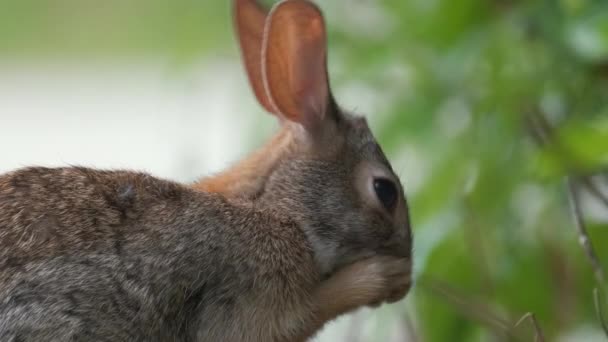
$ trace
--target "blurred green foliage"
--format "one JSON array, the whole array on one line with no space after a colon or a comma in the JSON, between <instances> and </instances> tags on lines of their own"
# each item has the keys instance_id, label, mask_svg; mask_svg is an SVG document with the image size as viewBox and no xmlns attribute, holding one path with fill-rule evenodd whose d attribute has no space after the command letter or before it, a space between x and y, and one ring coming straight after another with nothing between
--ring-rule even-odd
<instances>
[{"instance_id":1,"label":"blurred green foliage","mask_svg":"<svg viewBox=\"0 0 608 342\"><path fill-rule=\"evenodd\" d=\"M608 165L608 2L601 0L334 0L318 1L327 14L330 31L332 81L338 89L356 80L366 85L378 107L372 120L380 141L403 174L415 232L417 287L410 296L409 310L417 324L417 333L426 341L476 341L517 339L522 334L532 340L532 329L511 327L526 312L534 312L549 342L588 330L592 334L570 340L601 340L600 327L594 312L592 290L596 285L593 272L578 241L568 204L564 178L571 176L607 183L605 170ZM0 54L7 56L55 56L79 54L85 56L158 57L185 63L210 55L229 54L236 59L236 49L231 30L229 1L223 0L98 0L0 0ZM608 223L594 215L585 218L600 261L608 264ZM408 187L410 174L419 179L413 190Z\"/></svg>"}]
</instances>

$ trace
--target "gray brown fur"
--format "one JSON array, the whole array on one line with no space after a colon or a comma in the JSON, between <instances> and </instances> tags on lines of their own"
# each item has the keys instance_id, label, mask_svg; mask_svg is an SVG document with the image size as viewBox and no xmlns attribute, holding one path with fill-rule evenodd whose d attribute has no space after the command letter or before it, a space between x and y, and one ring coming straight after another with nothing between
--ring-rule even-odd
<instances>
[{"instance_id":1,"label":"gray brown fur","mask_svg":"<svg viewBox=\"0 0 608 342\"><path fill-rule=\"evenodd\" d=\"M401 231L365 211L351 190L349 171L364 159L386 163L377 145L349 143L349 136L364 134L367 129L353 118L342 122L341 131L351 133L340 137L332 152L322 158L302 158L295 147L275 165L255 200L233 200L139 173L120 171L99 171L83 168L29 168L0 176L0 341L290 341L309 333L306 328L315 321L319 303L315 303L315 291L342 266L379 254L410 258L411 240L408 226L399 227ZM375 301L387 299L390 291L382 289ZM409 269L401 262L402 274L409 274ZM397 284L384 284L389 289Z\"/></svg>"},{"instance_id":2,"label":"gray brown fur","mask_svg":"<svg viewBox=\"0 0 608 342\"><path fill-rule=\"evenodd\" d=\"M81 168L48 169L44 168L29 168L1 176L0 184L0 341L189 341L199 334L204 341L235 340L266 340L246 326L254 323L257 312L265 312L266 321L288 316L291 307L306 305L300 302L318 279L312 267L312 253L301 230L291 221L272 211L230 203L220 196L197 192L180 185L138 173L98 171ZM228 322L239 324L230 330Z\"/></svg>"}]
</instances>

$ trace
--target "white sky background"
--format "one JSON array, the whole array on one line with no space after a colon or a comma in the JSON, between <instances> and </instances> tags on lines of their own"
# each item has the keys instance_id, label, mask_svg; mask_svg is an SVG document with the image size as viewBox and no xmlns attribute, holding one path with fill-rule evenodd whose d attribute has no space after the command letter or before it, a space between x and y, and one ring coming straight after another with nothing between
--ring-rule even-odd
<instances>
[{"instance_id":1,"label":"white sky background","mask_svg":"<svg viewBox=\"0 0 608 342\"><path fill-rule=\"evenodd\" d=\"M252 110L254 100L249 94L242 71L232 63L215 64L204 68L193 68L177 76L175 70L164 70L162 65L47 65L10 63L0 65L0 171L31 165L47 165L58 166L72 164L103 168L127 168L148 171L155 175L182 181L189 181L210 171L217 171L247 152L257 131L248 127L255 124L268 131L272 129L275 120Z\"/></svg>"}]
</instances>

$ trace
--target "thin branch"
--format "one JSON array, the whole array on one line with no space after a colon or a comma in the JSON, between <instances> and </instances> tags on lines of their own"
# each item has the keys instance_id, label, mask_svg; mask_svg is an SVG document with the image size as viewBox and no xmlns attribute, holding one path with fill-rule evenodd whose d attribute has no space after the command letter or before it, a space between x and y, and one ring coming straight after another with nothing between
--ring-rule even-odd
<instances>
[{"instance_id":1,"label":"thin branch","mask_svg":"<svg viewBox=\"0 0 608 342\"><path fill-rule=\"evenodd\" d=\"M587 231L578 197L575 181L568 177L567 180L568 195L576 229L579 237L579 242L586 254L587 258L591 265L598 283L603 288L605 288L605 275Z\"/></svg>"},{"instance_id":2,"label":"thin branch","mask_svg":"<svg viewBox=\"0 0 608 342\"><path fill-rule=\"evenodd\" d=\"M540 146L551 146L560 157L560 161L567 171L579 174L584 168L581 166L580 161L567 145L564 145L562 141L556 136L554 128L541 111L537 108L530 113L529 125L531 125L531 132L536 143Z\"/></svg>"},{"instance_id":3,"label":"thin branch","mask_svg":"<svg viewBox=\"0 0 608 342\"><path fill-rule=\"evenodd\" d=\"M598 201L602 202L604 206L608 209L608 195L605 194L600 190L598 188L591 178L587 177L586 177L581 180L583 184L590 194L594 196Z\"/></svg>"},{"instance_id":4,"label":"thin branch","mask_svg":"<svg viewBox=\"0 0 608 342\"><path fill-rule=\"evenodd\" d=\"M515 325L515 327L517 327L523 322L526 320L530 321L535 331L535 342L545 342L545 337L543 332L533 312L528 312L519 319Z\"/></svg>"},{"instance_id":5,"label":"thin branch","mask_svg":"<svg viewBox=\"0 0 608 342\"><path fill-rule=\"evenodd\" d=\"M530 136L533 140L538 146L544 146L549 143L549 138L547 135L548 133L540 126L543 126L537 122L539 121L537 118L538 114L532 112L525 116L526 127Z\"/></svg>"},{"instance_id":6,"label":"thin branch","mask_svg":"<svg viewBox=\"0 0 608 342\"><path fill-rule=\"evenodd\" d=\"M602 290L606 290L604 271L595 251L584 221L576 184L570 175L566 180L568 192L568 196L575 225L579 238L579 242L585 253L589 262L591 265L597 282ZM535 111L528 118L529 130L535 142L540 146L544 146L550 144L559 151L567 168L576 172L580 170L577 166L576 160L562 144L558 140L554 138L553 129L542 113ZM590 175L586 175L579 178L580 184L595 198L608 208L608 196L601 191L593 181ZM600 293L597 287L594 291L594 300L597 315L605 335L608 337L608 325L604 318L600 298ZM531 316L533 323L537 324L534 316ZM522 320L526 318L525 315Z\"/></svg>"},{"instance_id":7,"label":"thin branch","mask_svg":"<svg viewBox=\"0 0 608 342\"><path fill-rule=\"evenodd\" d=\"M525 117L526 128L534 143L540 147L545 147L550 146L560 158L561 165L571 174L576 174L582 178L581 181L595 197L608 207L608 195L601 193L590 179L593 174L585 171L585 167L582 166L576 155L555 135L554 128L538 108L533 108L529 112ZM596 174L601 174L607 170L602 168L594 170Z\"/></svg>"},{"instance_id":8,"label":"thin branch","mask_svg":"<svg viewBox=\"0 0 608 342\"><path fill-rule=\"evenodd\" d=\"M593 292L595 308L597 317L603 330L604 334L608 337L608 324L605 320L603 313L601 301L600 296L600 292L598 288L594 288Z\"/></svg>"},{"instance_id":9,"label":"thin branch","mask_svg":"<svg viewBox=\"0 0 608 342\"><path fill-rule=\"evenodd\" d=\"M510 329L511 325L510 323L493 312L486 306L478 301L464 294L442 281L436 279L432 279L428 277L418 279L419 286L443 297L455 307L461 313L483 324L495 332L506 332L511 335Z\"/></svg>"}]
</instances>

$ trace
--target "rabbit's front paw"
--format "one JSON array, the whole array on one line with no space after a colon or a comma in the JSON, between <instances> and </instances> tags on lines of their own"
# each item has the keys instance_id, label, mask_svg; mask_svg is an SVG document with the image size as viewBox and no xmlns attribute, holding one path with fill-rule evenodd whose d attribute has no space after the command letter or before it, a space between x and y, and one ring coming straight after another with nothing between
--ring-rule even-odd
<instances>
[{"instance_id":1,"label":"rabbit's front paw","mask_svg":"<svg viewBox=\"0 0 608 342\"><path fill-rule=\"evenodd\" d=\"M411 262L409 259L384 256L378 256L366 260L368 264L363 270L368 271L361 274L361 277L366 279L369 283L370 294L374 294L372 300L367 304L375 308L384 302L393 303L402 299L408 292L411 287L412 282L411 277Z\"/></svg>"},{"instance_id":2,"label":"rabbit's front paw","mask_svg":"<svg viewBox=\"0 0 608 342\"><path fill-rule=\"evenodd\" d=\"M385 302L391 303L399 300L405 296L411 286L411 263L409 259L384 256L377 256L359 261L345 267L321 284L315 293L318 317L322 323L363 306L377 306Z\"/></svg>"}]
</instances>

